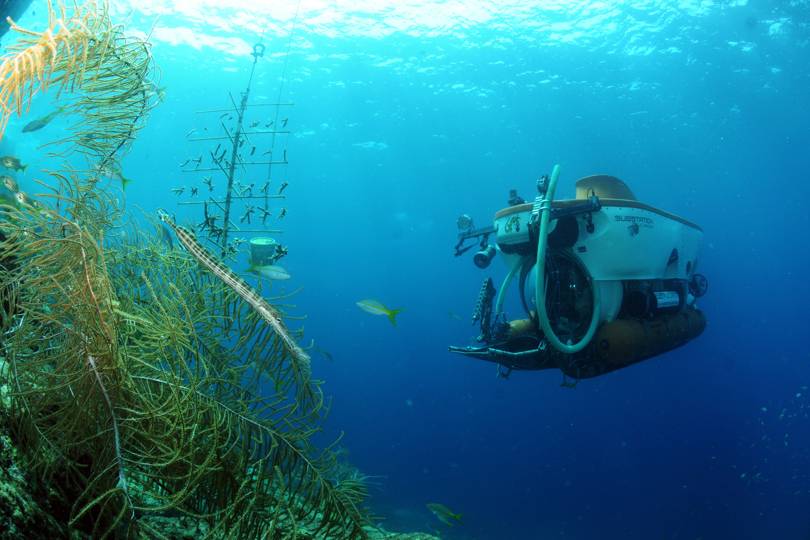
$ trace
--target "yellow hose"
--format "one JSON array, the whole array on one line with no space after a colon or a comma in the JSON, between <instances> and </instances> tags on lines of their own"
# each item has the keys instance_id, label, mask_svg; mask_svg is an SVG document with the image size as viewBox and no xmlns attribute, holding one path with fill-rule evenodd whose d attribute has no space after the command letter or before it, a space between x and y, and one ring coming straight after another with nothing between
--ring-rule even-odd
<instances>
[{"instance_id":1,"label":"yellow hose","mask_svg":"<svg viewBox=\"0 0 810 540\"><path fill-rule=\"evenodd\" d=\"M552 329L546 309L545 266L548 230L552 203L560 170L559 165L555 165L552 172L548 188L541 203L540 214L540 228L536 264L536 282L535 301L540 324L546 338L556 350L568 354L579 352L589 344L595 334L601 310L601 297L596 283L591 278L591 286L593 298L593 310L590 324L586 333L580 341L574 344L565 344L561 342Z\"/></svg>"}]
</instances>

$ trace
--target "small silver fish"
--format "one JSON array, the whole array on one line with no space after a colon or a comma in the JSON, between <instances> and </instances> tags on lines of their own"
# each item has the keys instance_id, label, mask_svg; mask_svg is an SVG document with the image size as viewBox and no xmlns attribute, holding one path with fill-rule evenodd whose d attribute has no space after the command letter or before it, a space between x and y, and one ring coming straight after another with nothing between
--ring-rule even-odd
<instances>
[{"instance_id":1,"label":"small silver fish","mask_svg":"<svg viewBox=\"0 0 810 540\"><path fill-rule=\"evenodd\" d=\"M251 265L247 271L267 279L278 281L291 279L291 275L282 267L278 265Z\"/></svg>"},{"instance_id":2,"label":"small silver fish","mask_svg":"<svg viewBox=\"0 0 810 540\"><path fill-rule=\"evenodd\" d=\"M5 187L11 192L15 193L19 191L19 187L16 181L11 177L7 175L0 176L0 180Z\"/></svg>"},{"instance_id":3,"label":"small silver fish","mask_svg":"<svg viewBox=\"0 0 810 540\"><path fill-rule=\"evenodd\" d=\"M16 171L22 171L24 172L27 167L27 165L21 163L19 159L13 156L4 156L0 158L0 163L4 168Z\"/></svg>"}]
</instances>

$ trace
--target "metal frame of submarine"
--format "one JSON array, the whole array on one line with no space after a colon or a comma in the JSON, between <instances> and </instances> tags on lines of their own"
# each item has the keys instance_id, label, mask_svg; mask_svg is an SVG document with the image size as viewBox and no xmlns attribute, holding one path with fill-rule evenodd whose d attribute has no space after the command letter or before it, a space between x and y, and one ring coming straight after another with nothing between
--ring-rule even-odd
<instances>
[{"instance_id":1,"label":"metal frame of submarine","mask_svg":"<svg viewBox=\"0 0 810 540\"><path fill-rule=\"evenodd\" d=\"M601 375L656 356L681 346L700 335L706 327L705 315L697 308L697 300L707 292L708 284L705 276L696 272L703 230L696 224L637 200L627 185L617 177L604 175L590 176L576 181L576 199L554 200L559 166L555 166L550 176L542 176L537 183L538 192L533 202L525 203L513 191L510 206L496 212L492 226L476 229L468 215L460 217L456 257L478 246L473 262L483 270L500 253L509 271L497 290L490 277L483 281L472 317L481 330L475 346L450 346L449 351L498 364L500 376L508 376L512 370L560 369L565 376L577 380ZM507 320L503 302L515 285L524 316Z\"/></svg>"}]
</instances>

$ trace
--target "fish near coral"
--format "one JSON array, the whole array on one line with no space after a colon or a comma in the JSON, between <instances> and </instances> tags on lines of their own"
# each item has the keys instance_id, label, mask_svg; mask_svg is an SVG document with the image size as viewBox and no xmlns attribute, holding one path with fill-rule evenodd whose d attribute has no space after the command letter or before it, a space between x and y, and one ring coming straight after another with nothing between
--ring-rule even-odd
<instances>
[{"instance_id":1,"label":"fish near coral","mask_svg":"<svg viewBox=\"0 0 810 540\"><path fill-rule=\"evenodd\" d=\"M123 190L133 181L131 179L124 176L121 169L118 165L113 164L97 168L97 171L99 175L115 180L120 181Z\"/></svg>"},{"instance_id":2,"label":"fish near coral","mask_svg":"<svg viewBox=\"0 0 810 540\"><path fill-rule=\"evenodd\" d=\"M252 273L270 280L287 280L291 277L287 270L278 265L251 265L248 270Z\"/></svg>"},{"instance_id":3,"label":"fish near coral","mask_svg":"<svg viewBox=\"0 0 810 540\"><path fill-rule=\"evenodd\" d=\"M27 167L27 165L21 163L19 159L13 156L4 156L0 158L0 163L4 168L16 171L22 171L24 172Z\"/></svg>"},{"instance_id":4,"label":"fish near coral","mask_svg":"<svg viewBox=\"0 0 810 540\"><path fill-rule=\"evenodd\" d=\"M43 128L49 124L52 120L64 110L64 107L61 107L56 110L44 116L34 120L25 125L22 129L22 132L31 132L36 131Z\"/></svg>"},{"instance_id":5,"label":"fish near coral","mask_svg":"<svg viewBox=\"0 0 810 540\"><path fill-rule=\"evenodd\" d=\"M7 175L0 175L0 181L7 190L13 193L19 192L19 187L16 181L11 177Z\"/></svg>"}]
</instances>

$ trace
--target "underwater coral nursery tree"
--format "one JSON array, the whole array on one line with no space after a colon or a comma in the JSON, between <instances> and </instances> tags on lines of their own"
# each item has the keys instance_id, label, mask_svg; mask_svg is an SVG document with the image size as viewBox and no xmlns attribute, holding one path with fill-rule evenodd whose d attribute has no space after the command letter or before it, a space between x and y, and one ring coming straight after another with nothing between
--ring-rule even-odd
<instances>
[{"instance_id":1,"label":"underwater coral nursery tree","mask_svg":"<svg viewBox=\"0 0 810 540\"><path fill-rule=\"evenodd\" d=\"M66 156L77 150L88 158L88 172L53 172L42 202L3 207L1 251L20 264L0 268L0 289L12 294L4 318L3 352L10 366L13 430L35 476L47 484L67 506L65 529L83 530L97 536L161 536L149 517L178 512L209 522L209 536L228 538L292 538L300 534L324 538L363 538L365 485L362 476L339 465L333 448L317 449L309 442L325 412L319 381L312 379L309 364L291 356L289 344L230 286L182 251L170 249L139 232L120 236L122 215L111 193L100 186L95 172L117 160L153 103L153 63L147 44L127 37L110 22L106 9L90 3L67 10L49 8L50 27L40 34L11 26L24 35L0 67L0 100L3 128L10 114L26 110L33 94L57 83L81 121L61 151Z\"/></svg>"}]
</instances>

